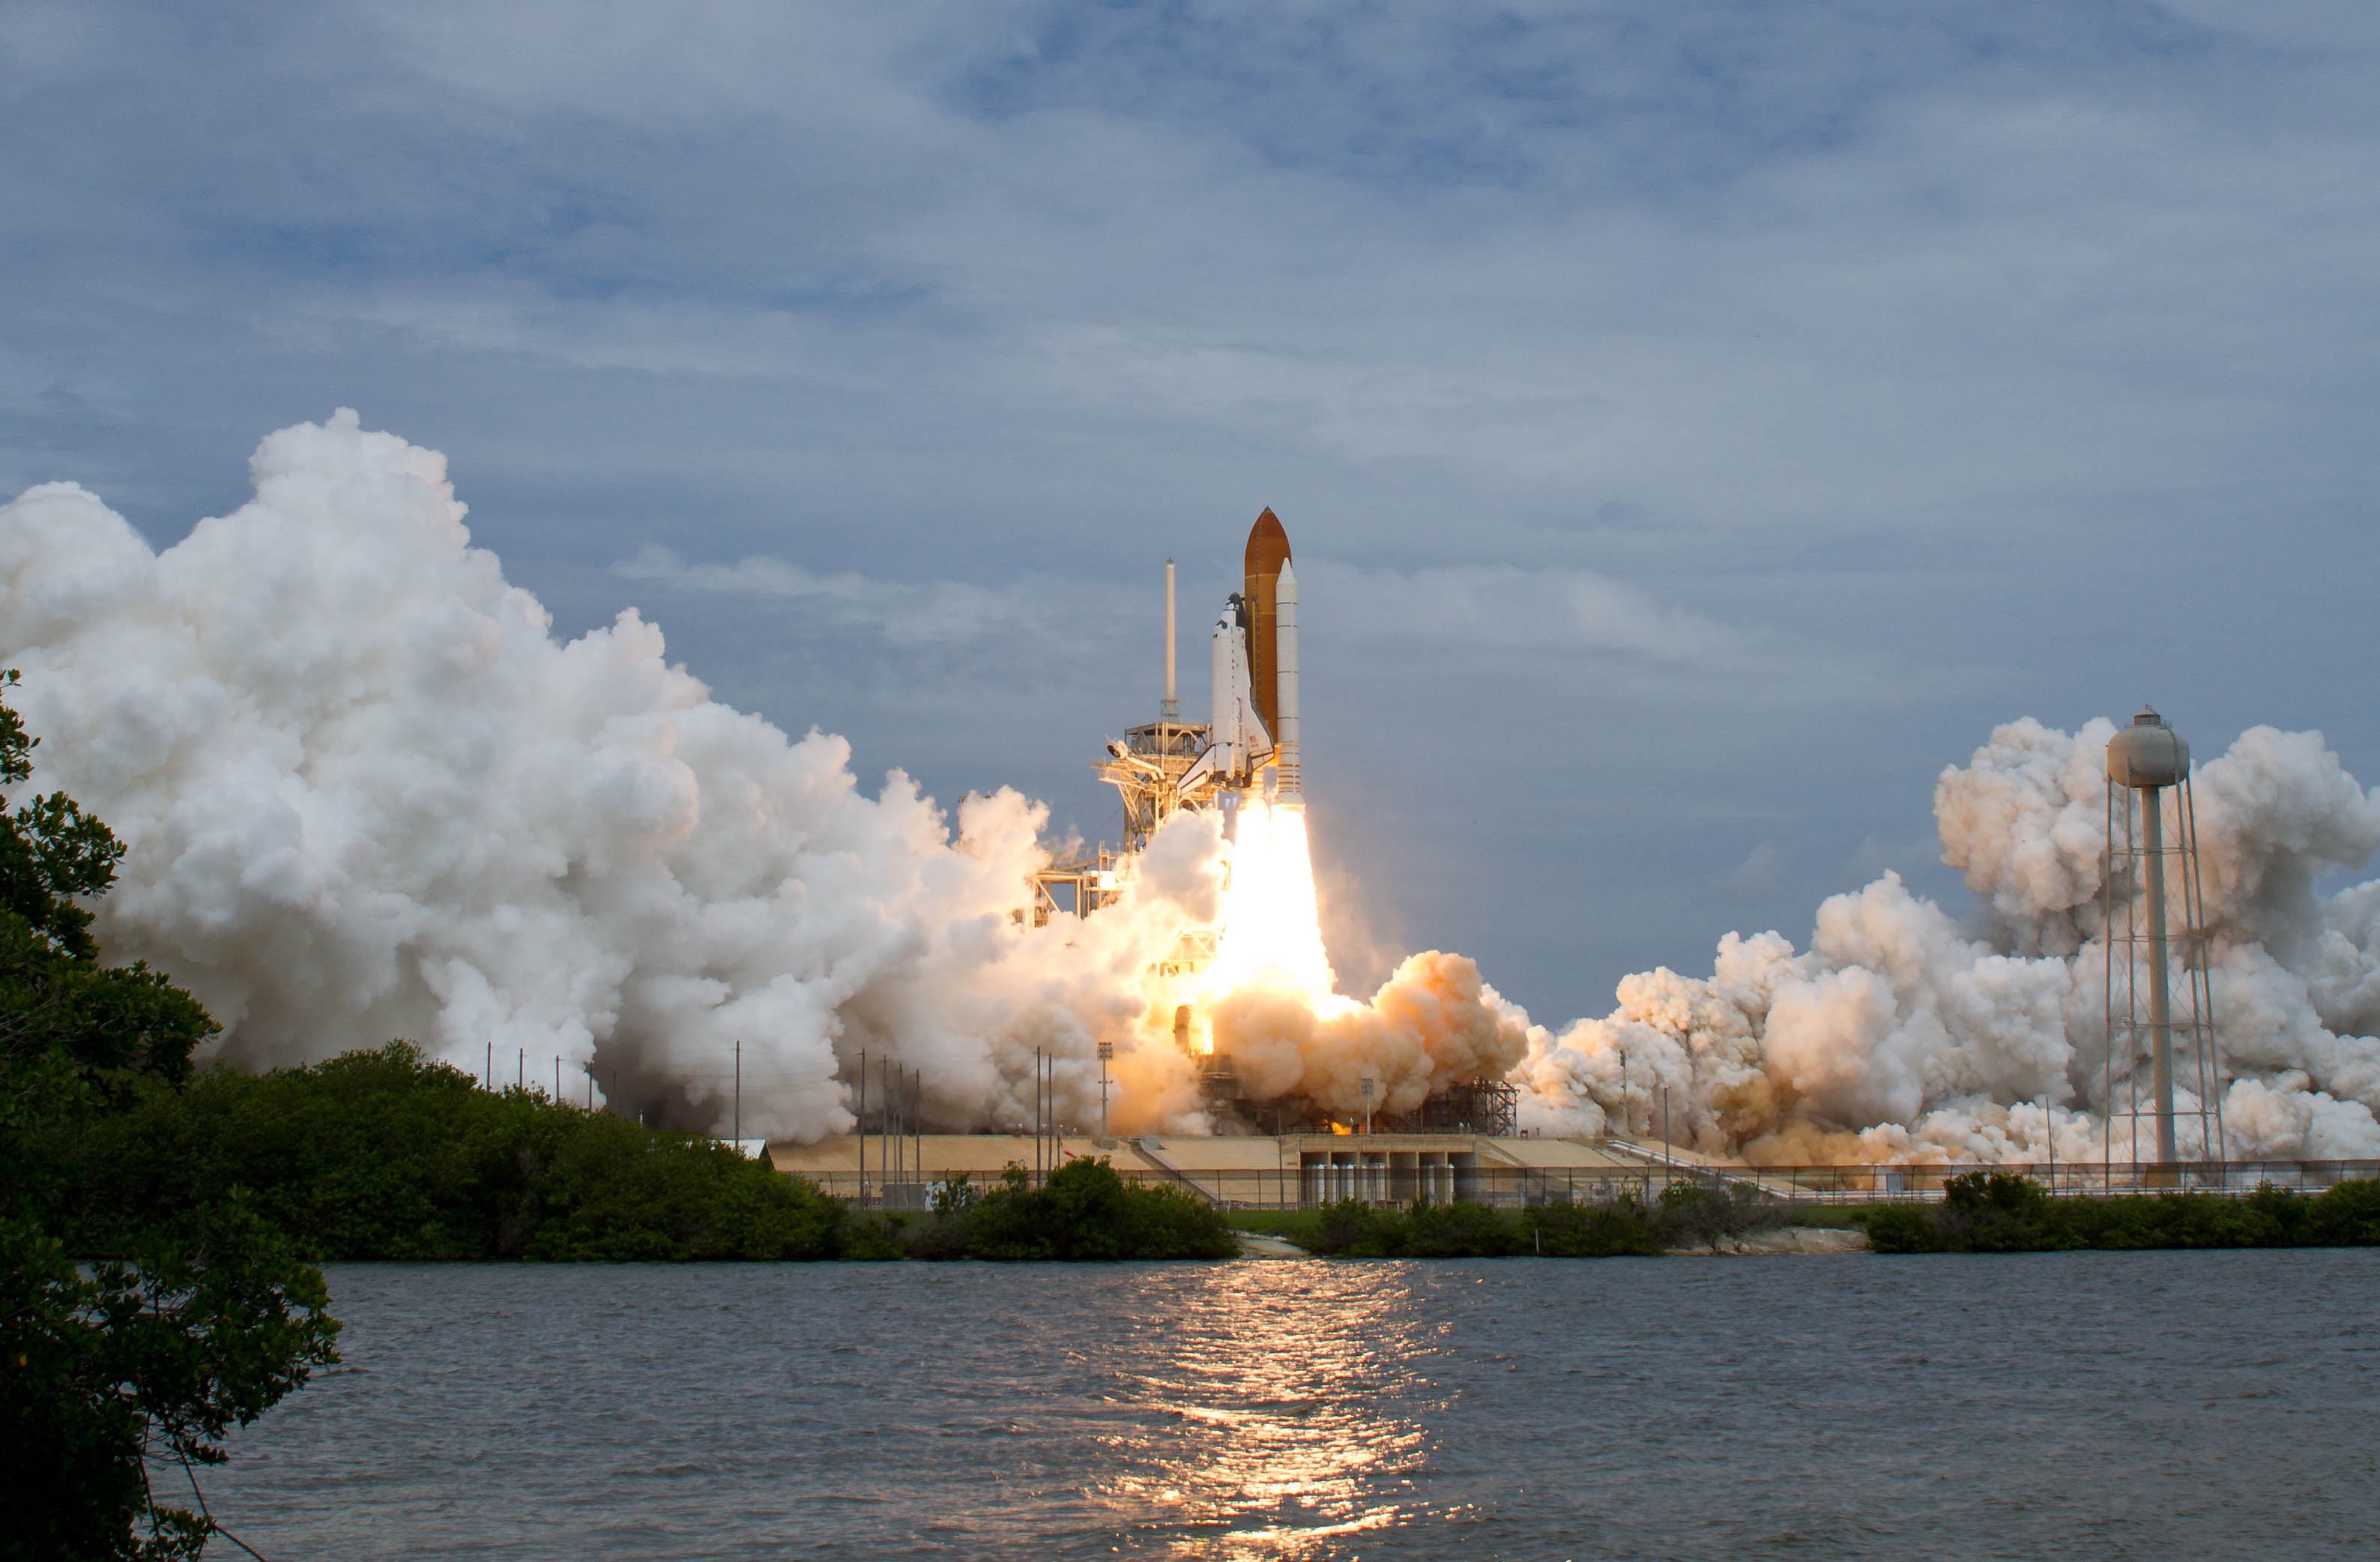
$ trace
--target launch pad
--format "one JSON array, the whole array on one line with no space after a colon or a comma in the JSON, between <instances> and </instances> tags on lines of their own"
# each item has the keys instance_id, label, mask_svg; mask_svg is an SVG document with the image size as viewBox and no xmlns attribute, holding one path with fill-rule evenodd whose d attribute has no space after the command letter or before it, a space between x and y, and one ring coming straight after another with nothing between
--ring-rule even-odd
<instances>
[{"instance_id":1,"label":"launch pad","mask_svg":"<svg viewBox=\"0 0 2380 1562\"><path fill-rule=\"evenodd\" d=\"M1092 765L1121 799L1123 842L1047 863L1035 876L1029 915L1036 927L1061 916L1088 918L1128 894L1146 853L1176 814L1213 814L1230 846L1220 919L1189 922L1148 969L1154 978L1200 978L1150 992L1160 1025L1170 1004L1173 1044L1191 1061L1197 1093L1216 1136L1231 1137L1349 1128L1345 1100L1333 1111L1295 1089L1251 1098L1208 1006L1227 994L1263 992L1302 1002L1327 1020L1358 1006L1338 994L1320 932L1305 811L1300 735L1299 581L1287 532L1273 510L1265 508L1246 534L1240 590L1229 593L1209 634L1211 689L1206 722L1184 721L1179 696L1175 565L1167 560L1164 577L1164 682L1156 719L1129 726ZM1517 1092L1500 1080L1436 1080L1437 1092L1415 1106L1408 1084L1398 1085L1399 1114L1372 1111L1375 1080L1364 1078L1363 1128L1508 1136L1513 1132Z\"/></svg>"}]
</instances>

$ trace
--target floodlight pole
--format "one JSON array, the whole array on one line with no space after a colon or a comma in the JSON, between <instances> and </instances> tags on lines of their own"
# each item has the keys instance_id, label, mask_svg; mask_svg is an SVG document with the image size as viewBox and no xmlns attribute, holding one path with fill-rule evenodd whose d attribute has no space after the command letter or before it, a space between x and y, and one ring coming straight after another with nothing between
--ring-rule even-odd
<instances>
[{"instance_id":1,"label":"floodlight pole","mask_svg":"<svg viewBox=\"0 0 2380 1562\"><path fill-rule=\"evenodd\" d=\"M1365 1105L1365 1135L1369 1136L1372 1132L1372 1103L1376 1088L1376 1082L1374 1079L1367 1077L1361 1079L1361 1089Z\"/></svg>"}]
</instances>

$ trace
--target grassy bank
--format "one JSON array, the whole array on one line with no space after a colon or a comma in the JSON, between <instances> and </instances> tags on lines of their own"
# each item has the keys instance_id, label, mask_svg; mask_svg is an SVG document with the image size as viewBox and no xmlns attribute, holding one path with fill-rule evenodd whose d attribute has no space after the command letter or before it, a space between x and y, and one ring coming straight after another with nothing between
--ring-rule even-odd
<instances>
[{"instance_id":1,"label":"grassy bank","mask_svg":"<svg viewBox=\"0 0 2380 1562\"><path fill-rule=\"evenodd\" d=\"M2380 1245L2380 1180L2345 1181L2316 1197L2268 1187L2242 1199L2193 1192L2105 1199L2052 1198L2035 1182L2010 1174L1977 1172L1950 1179L1939 1204L1878 1206L1866 1210L1864 1220L1872 1250L1886 1253L2251 1248Z\"/></svg>"}]
</instances>

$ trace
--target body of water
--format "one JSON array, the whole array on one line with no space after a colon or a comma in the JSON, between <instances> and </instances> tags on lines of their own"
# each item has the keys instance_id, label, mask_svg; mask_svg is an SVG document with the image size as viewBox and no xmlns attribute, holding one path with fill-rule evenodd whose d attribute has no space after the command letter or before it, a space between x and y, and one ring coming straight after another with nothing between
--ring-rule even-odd
<instances>
[{"instance_id":1,"label":"body of water","mask_svg":"<svg viewBox=\"0 0 2380 1562\"><path fill-rule=\"evenodd\" d=\"M2366 1557L2379 1553L2380 1251L2197 1253L1134 1265L335 1266L329 1272L346 1360L233 1441L233 1463L203 1477L216 1515L272 1562L315 1558L1208 1557L1532 1558Z\"/></svg>"}]
</instances>

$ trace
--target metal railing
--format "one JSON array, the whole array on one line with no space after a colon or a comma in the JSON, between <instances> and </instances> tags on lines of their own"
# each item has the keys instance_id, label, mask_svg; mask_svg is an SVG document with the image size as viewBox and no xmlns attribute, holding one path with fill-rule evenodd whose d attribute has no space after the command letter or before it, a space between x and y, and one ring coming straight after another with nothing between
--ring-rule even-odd
<instances>
[{"instance_id":1,"label":"metal railing","mask_svg":"<svg viewBox=\"0 0 2380 1562\"><path fill-rule=\"evenodd\" d=\"M1949 1179L1979 1171L2007 1173L2033 1179L2058 1197L2123 1197L2194 1191L2241 1197L2267 1186L2317 1194L2345 1179L2380 1178L2380 1160L2138 1163L1840 1165L1740 1166L1649 1161L1642 1166L1517 1167L1505 1165L1429 1168L1427 1178L1375 1166L1144 1170L1116 1168L1126 1184L1176 1188L1229 1209L1319 1208L1350 1197L1382 1205L1402 1205L1424 1195L1515 1209L1557 1202L1602 1202L1625 1197L1652 1201L1672 1183L1697 1183L1718 1189L1742 1187L1787 1203L1828 1205L1940 1201ZM883 1176L842 1172L803 1174L822 1191L867 1209L923 1210L930 1207L935 1190L957 1173ZM965 1174L978 1190L999 1185L1002 1172L992 1168ZM1028 1184L1044 1180L1027 1171Z\"/></svg>"},{"instance_id":2,"label":"metal railing","mask_svg":"<svg viewBox=\"0 0 2380 1562\"><path fill-rule=\"evenodd\" d=\"M2320 1193L2342 1180L2380 1177L2380 1160L2261 1160L2164 1163L2086 1162L1871 1165L1805 1165L1730 1168L1723 1175L1790 1202L1857 1203L1940 1200L1949 1179L1978 1172L1999 1172L2029 1178L2058 1197L2125 1197L2194 1192L2242 1197L2268 1186L2299 1192Z\"/></svg>"}]
</instances>

